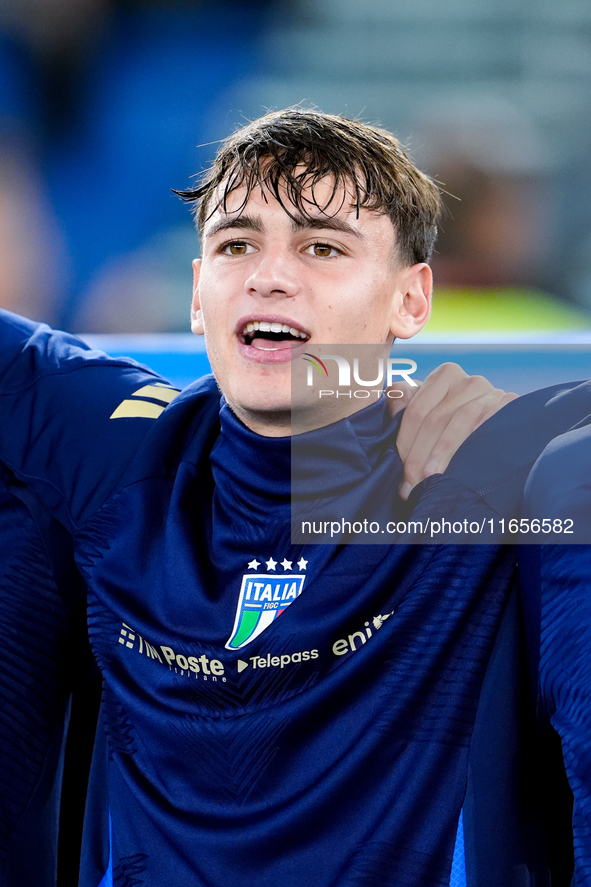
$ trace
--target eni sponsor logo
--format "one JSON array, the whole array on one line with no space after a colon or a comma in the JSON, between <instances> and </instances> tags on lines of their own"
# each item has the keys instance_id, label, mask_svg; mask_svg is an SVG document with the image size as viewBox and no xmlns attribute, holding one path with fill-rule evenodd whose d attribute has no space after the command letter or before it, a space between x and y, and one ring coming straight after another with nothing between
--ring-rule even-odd
<instances>
[{"instance_id":1,"label":"eni sponsor logo","mask_svg":"<svg viewBox=\"0 0 591 887\"><path fill-rule=\"evenodd\" d=\"M377 631L381 628L385 621L393 615L394 611L387 614L382 614L374 616L371 621L365 621L363 629L355 631L344 638L339 639L334 642L332 646L332 651L335 656L343 656L349 653L353 653L366 643L373 635Z\"/></svg>"},{"instance_id":2,"label":"eni sponsor logo","mask_svg":"<svg viewBox=\"0 0 591 887\"><path fill-rule=\"evenodd\" d=\"M205 680L226 682L224 665L220 660L208 657L205 653L198 656L187 656L181 653L177 653L171 646L165 645L158 646L151 644L123 622L118 640L119 644L149 658L158 662L178 674Z\"/></svg>"}]
</instances>

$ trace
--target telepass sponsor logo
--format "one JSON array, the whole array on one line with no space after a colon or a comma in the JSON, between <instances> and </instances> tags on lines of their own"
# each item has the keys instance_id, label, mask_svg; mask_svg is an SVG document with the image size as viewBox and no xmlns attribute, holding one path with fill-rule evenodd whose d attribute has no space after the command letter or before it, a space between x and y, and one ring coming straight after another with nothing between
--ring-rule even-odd
<instances>
[{"instance_id":1,"label":"telepass sponsor logo","mask_svg":"<svg viewBox=\"0 0 591 887\"><path fill-rule=\"evenodd\" d=\"M286 559L279 563L271 557L266 562L266 573L256 574L262 563L254 559L248 563L249 573L243 575L232 633L225 645L227 649L238 650L250 643L264 631L302 592L306 576L304 572L308 563L303 557L296 563L300 573L291 572L293 562ZM277 566L282 566L283 573L277 573Z\"/></svg>"}]
</instances>

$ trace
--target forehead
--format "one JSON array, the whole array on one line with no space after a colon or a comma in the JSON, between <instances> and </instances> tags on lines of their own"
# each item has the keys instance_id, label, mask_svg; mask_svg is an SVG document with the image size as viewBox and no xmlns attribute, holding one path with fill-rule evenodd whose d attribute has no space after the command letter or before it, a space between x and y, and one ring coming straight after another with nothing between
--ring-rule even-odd
<instances>
[{"instance_id":1,"label":"forehead","mask_svg":"<svg viewBox=\"0 0 591 887\"><path fill-rule=\"evenodd\" d=\"M272 216L289 220L291 229L314 228L340 229L345 233L357 234L362 237L379 231L390 240L396 241L395 230L390 219L385 213L358 206L354 183L336 184L333 176L327 176L313 182L304 179L300 195L296 198L281 181L276 195L269 184L255 184L250 193L244 184L228 193L224 193L227 182L221 183L212 196L211 203L215 208L206 219L203 230L205 237L218 230L221 224L226 226L236 222L240 227L242 221L248 220L250 228L253 219L259 219L261 229L265 228L265 218Z\"/></svg>"}]
</instances>

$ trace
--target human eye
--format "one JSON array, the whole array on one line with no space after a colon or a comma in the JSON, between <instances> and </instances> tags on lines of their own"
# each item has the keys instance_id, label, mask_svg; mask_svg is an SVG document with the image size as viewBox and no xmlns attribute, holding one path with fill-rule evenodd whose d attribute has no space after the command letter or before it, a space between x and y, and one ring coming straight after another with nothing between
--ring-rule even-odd
<instances>
[{"instance_id":1,"label":"human eye","mask_svg":"<svg viewBox=\"0 0 591 887\"><path fill-rule=\"evenodd\" d=\"M342 250L339 249L331 244L320 241L316 241L306 247L306 252L316 257L323 258L332 258L342 254Z\"/></svg>"},{"instance_id":2,"label":"human eye","mask_svg":"<svg viewBox=\"0 0 591 887\"><path fill-rule=\"evenodd\" d=\"M220 252L223 254L233 256L242 256L252 252L253 248L252 245L242 240L234 240L223 243L220 247Z\"/></svg>"}]
</instances>

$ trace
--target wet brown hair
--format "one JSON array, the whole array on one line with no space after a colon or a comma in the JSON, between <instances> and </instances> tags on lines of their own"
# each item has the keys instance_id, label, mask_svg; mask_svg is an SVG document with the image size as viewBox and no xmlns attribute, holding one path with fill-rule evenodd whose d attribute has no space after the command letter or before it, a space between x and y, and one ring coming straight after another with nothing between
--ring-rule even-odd
<instances>
[{"instance_id":1,"label":"wet brown hair","mask_svg":"<svg viewBox=\"0 0 591 887\"><path fill-rule=\"evenodd\" d=\"M228 197L239 188L245 187L245 195L239 211L243 210L254 188L268 189L293 219L293 207L305 217L310 217L310 208L328 215L338 212L349 193L358 212L363 208L388 215L395 229L401 259L409 265L430 260L437 234L437 223L441 210L440 190L430 178L418 170L393 135L385 130L343 117L295 107L265 115L237 131L223 142L212 165L201 177L195 188L175 192L186 202L194 205L195 219L200 238L207 219L221 206L225 212ZM333 179L332 195L320 205L315 200L315 184L328 177Z\"/></svg>"}]
</instances>

